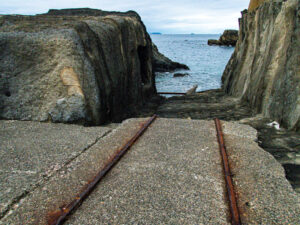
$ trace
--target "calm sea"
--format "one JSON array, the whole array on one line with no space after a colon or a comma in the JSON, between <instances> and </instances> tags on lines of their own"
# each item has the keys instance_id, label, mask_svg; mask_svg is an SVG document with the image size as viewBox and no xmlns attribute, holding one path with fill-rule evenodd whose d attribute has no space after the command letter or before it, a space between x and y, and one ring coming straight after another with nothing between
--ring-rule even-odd
<instances>
[{"instance_id":1,"label":"calm sea","mask_svg":"<svg viewBox=\"0 0 300 225\"><path fill-rule=\"evenodd\" d=\"M157 46L160 52L171 59L178 62L183 63L189 66L190 71L178 71L181 72L185 72L189 73L189 76L173 78L173 73L156 73L156 85L158 91L184 92L196 84L198 85L197 91L219 88L221 84L221 77L227 63L234 50L234 47L214 46L207 46L207 39L219 39L220 35L197 34L185 35L181 34L177 35L169 35L164 34L160 35L151 35L152 40Z\"/></svg>"}]
</instances>

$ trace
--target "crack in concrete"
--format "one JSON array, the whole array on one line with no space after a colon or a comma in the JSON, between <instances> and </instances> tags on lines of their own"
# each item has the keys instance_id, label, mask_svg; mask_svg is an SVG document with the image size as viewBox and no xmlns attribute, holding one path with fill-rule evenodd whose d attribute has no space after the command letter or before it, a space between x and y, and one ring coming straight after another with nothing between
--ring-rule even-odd
<instances>
[{"instance_id":1,"label":"crack in concrete","mask_svg":"<svg viewBox=\"0 0 300 225\"><path fill-rule=\"evenodd\" d=\"M111 133L113 129L106 131L102 136L96 138L96 139L93 143L89 144L81 151L78 154L71 158L67 161L59 168L58 169L54 168L53 167L52 172L48 173L46 172L41 174L42 179L41 179L37 182L31 185L30 186L29 190L25 190L19 195L11 200L11 202L6 206L4 206L4 210L1 210L0 215L0 224L2 224L1 221L3 219L7 216L11 214L19 205L19 203L38 188L44 186L46 183L48 181L56 174L60 172L66 167L69 165L76 159L84 153L90 148L96 144L99 140L105 137L110 133Z\"/></svg>"}]
</instances>

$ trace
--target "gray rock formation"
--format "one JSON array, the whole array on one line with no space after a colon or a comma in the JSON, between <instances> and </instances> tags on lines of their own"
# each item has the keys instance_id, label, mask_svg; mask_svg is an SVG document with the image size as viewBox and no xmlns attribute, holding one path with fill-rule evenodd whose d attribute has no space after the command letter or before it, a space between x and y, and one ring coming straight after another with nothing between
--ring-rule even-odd
<instances>
[{"instance_id":1,"label":"gray rock formation","mask_svg":"<svg viewBox=\"0 0 300 225\"><path fill-rule=\"evenodd\" d=\"M64 10L50 10L48 14L33 16L0 16L0 118L7 119L64 122L77 122L99 124L109 121L120 121L144 103L152 96L156 94L154 75L152 68L152 42L138 14L132 11L125 13L112 12L90 9L68 9Z\"/></svg>"},{"instance_id":2,"label":"gray rock formation","mask_svg":"<svg viewBox=\"0 0 300 225\"><path fill-rule=\"evenodd\" d=\"M153 61L153 71L156 72L163 72L179 70L180 69L189 70L189 68L187 65L176 62L174 62L159 52L157 46L153 43L152 43Z\"/></svg>"},{"instance_id":3,"label":"gray rock formation","mask_svg":"<svg viewBox=\"0 0 300 225\"><path fill-rule=\"evenodd\" d=\"M252 109L266 117L277 121L284 127L291 129L300 130L300 89L299 85L300 77L300 9L300 0L276 1L259 1L260 5L251 5L252 12L243 11L240 21L239 39L234 53L231 58L223 74L222 81L224 90L230 94L241 98L243 102L248 103Z\"/></svg>"},{"instance_id":4,"label":"gray rock formation","mask_svg":"<svg viewBox=\"0 0 300 225\"><path fill-rule=\"evenodd\" d=\"M238 38L238 31L236 30L225 30L219 39L220 40L209 39L208 41L208 45L219 45L234 46L236 45Z\"/></svg>"}]
</instances>

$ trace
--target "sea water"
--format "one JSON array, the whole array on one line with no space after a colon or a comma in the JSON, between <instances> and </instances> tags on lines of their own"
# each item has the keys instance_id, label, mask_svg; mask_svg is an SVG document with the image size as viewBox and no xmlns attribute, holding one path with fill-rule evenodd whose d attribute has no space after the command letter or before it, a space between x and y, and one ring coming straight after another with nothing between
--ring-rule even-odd
<instances>
[{"instance_id":1,"label":"sea water","mask_svg":"<svg viewBox=\"0 0 300 225\"><path fill-rule=\"evenodd\" d=\"M164 34L158 35L156 34L151 36L152 41L156 44L160 52L172 60L177 62L186 64L191 69L188 71L175 71L178 72L187 72L189 76L172 78L175 72L169 73L170 72L156 73L156 86L158 92L184 92L197 84L198 86L197 91L220 88L221 84L221 76L234 50L234 47L218 46L211 46L207 45L208 39L219 39L220 35L212 34L192 34L188 35L180 34L174 35Z\"/></svg>"}]
</instances>

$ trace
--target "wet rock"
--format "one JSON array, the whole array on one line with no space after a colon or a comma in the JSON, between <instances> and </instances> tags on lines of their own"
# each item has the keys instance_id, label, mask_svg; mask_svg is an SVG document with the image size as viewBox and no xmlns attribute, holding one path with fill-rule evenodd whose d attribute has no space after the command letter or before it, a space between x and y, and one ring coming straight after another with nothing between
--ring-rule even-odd
<instances>
[{"instance_id":1,"label":"wet rock","mask_svg":"<svg viewBox=\"0 0 300 225\"><path fill-rule=\"evenodd\" d=\"M299 59L300 45L300 34L299 36L300 24L299 16L300 0L290 0L288 1L266 1L259 4L254 4L257 9L251 12L243 11L240 21L239 39L236 46L235 51L227 65L222 77L223 90L229 94L241 98L243 102L247 103L254 111L273 121L279 122L280 126L292 130L300 130L300 110L299 73L300 63ZM250 1L253 2L262 2L260 1Z\"/></svg>"},{"instance_id":2,"label":"wet rock","mask_svg":"<svg viewBox=\"0 0 300 225\"><path fill-rule=\"evenodd\" d=\"M152 42L138 14L132 11L126 13L114 12L108 12L92 9L67 9L63 10L51 10L46 14L34 16L13 16L5 15L0 18L0 76L0 104L0 118L9 119L43 121L102 124L108 121L118 122L130 115L132 111L136 110L156 94L154 75L152 68Z\"/></svg>"},{"instance_id":3,"label":"wet rock","mask_svg":"<svg viewBox=\"0 0 300 225\"><path fill-rule=\"evenodd\" d=\"M166 99L158 108L156 112L160 117L173 118L181 118L202 119L212 119L217 118L230 121L235 120L239 120L246 117L251 117L252 113L249 107L245 104L241 105L238 99L228 96L221 90L217 89L198 93L197 92L193 92L195 94L189 95L180 96L176 96ZM193 87L193 91L196 90Z\"/></svg>"},{"instance_id":4,"label":"wet rock","mask_svg":"<svg viewBox=\"0 0 300 225\"><path fill-rule=\"evenodd\" d=\"M218 40L213 39L209 39L208 41L208 45L220 45L220 41Z\"/></svg>"},{"instance_id":5,"label":"wet rock","mask_svg":"<svg viewBox=\"0 0 300 225\"><path fill-rule=\"evenodd\" d=\"M287 178L291 183L293 187L294 187L296 191L300 193L300 165L289 164L285 164L283 165L287 174Z\"/></svg>"},{"instance_id":6,"label":"wet rock","mask_svg":"<svg viewBox=\"0 0 300 225\"><path fill-rule=\"evenodd\" d=\"M190 75L187 73L174 73L173 77L182 77Z\"/></svg>"},{"instance_id":7,"label":"wet rock","mask_svg":"<svg viewBox=\"0 0 300 225\"><path fill-rule=\"evenodd\" d=\"M189 67L187 65L176 62L174 62L159 52L157 46L153 43L152 43L153 61L153 71L156 72L169 72L181 69L188 70L189 70Z\"/></svg>"},{"instance_id":8,"label":"wet rock","mask_svg":"<svg viewBox=\"0 0 300 225\"><path fill-rule=\"evenodd\" d=\"M208 41L208 45L220 45L231 46L235 46L237 42L238 38L238 30L225 30L219 39L220 40L216 40L210 39Z\"/></svg>"}]
</instances>

